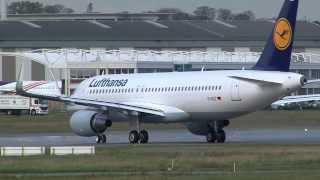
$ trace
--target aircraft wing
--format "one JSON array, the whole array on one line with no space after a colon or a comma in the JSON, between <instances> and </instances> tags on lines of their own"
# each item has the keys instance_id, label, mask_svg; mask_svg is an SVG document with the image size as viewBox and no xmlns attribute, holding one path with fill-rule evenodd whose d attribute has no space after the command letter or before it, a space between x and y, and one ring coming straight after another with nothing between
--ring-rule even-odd
<instances>
[{"instance_id":1,"label":"aircraft wing","mask_svg":"<svg viewBox=\"0 0 320 180\"><path fill-rule=\"evenodd\" d=\"M57 96L61 96L61 88L62 84L61 81L57 82L53 81L49 82L50 81L24 81L23 85L21 85L24 91L31 92L35 92L48 95L48 94ZM15 94L16 92L17 82L12 82L0 81L0 93L9 93Z\"/></svg>"},{"instance_id":2,"label":"aircraft wing","mask_svg":"<svg viewBox=\"0 0 320 180\"><path fill-rule=\"evenodd\" d=\"M3 93L15 93L16 83L17 82L2 81L0 81L0 92Z\"/></svg>"},{"instance_id":3,"label":"aircraft wing","mask_svg":"<svg viewBox=\"0 0 320 180\"><path fill-rule=\"evenodd\" d=\"M272 105L282 105L292 103L310 102L313 101L320 101L320 94L316 95L311 95L295 96L291 96L285 97L282 99L273 103Z\"/></svg>"},{"instance_id":4,"label":"aircraft wing","mask_svg":"<svg viewBox=\"0 0 320 180\"><path fill-rule=\"evenodd\" d=\"M95 100L83 99L68 97L61 97L57 100L60 101L68 103L73 103L79 105L87 106L91 107L100 108L104 107L107 108L115 108L121 110L126 110L139 112L149 114L156 115L160 116L165 117L165 112L161 109L159 109L155 107L141 106L128 104L126 103L110 102Z\"/></svg>"},{"instance_id":5,"label":"aircraft wing","mask_svg":"<svg viewBox=\"0 0 320 180\"><path fill-rule=\"evenodd\" d=\"M320 83L320 79L316 79L314 80L308 80L305 84L305 85L314 84Z\"/></svg>"},{"instance_id":6,"label":"aircraft wing","mask_svg":"<svg viewBox=\"0 0 320 180\"><path fill-rule=\"evenodd\" d=\"M138 112L169 118L169 116L173 118L180 116L180 117L184 116L186 118L187 114L181 110L173 107L169 107L167 106L148 103L144 103L124 102L109 102L90 99L83 99L72 97L64 96L56 94L47 94L30 90L25 90L22 82L17 82L16 87L16 93L20 95L28 97L32 97L50 100L54 101L58 101L62 102L69 103L91 107L100 108L113 108L121 110L125 110Z\"/></svg>"}]
</instances>

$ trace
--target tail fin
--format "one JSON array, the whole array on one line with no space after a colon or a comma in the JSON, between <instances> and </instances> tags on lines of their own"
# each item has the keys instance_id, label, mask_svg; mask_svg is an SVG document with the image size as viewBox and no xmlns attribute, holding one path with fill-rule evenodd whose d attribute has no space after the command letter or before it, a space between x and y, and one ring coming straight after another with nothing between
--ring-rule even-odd
<instances>
[{"instance_id":1,"label":"tail fin","mask_svg":"<svg viewBox=\"0 0 320 180\"><path fill-rule=\"evenodd\" d=\"M296 22L298 8L299 0L285 0L281 11L279 16L276 21L274 28L271 34L265 47L264 51L256 65L252 68L256 70L273 71L281 71L288 72L289 70L291 58L292 48L294 38Z\"/></svg>"}]
</instances>

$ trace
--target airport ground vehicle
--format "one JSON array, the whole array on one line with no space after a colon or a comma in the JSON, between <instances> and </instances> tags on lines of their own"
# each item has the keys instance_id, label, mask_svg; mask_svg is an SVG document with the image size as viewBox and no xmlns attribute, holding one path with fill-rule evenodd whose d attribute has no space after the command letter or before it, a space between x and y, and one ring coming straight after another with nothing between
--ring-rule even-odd
<instances>
[{"instance_id":1,"label":"airport ground vehicle","mask_svg":"<svg viewBox=\"0 0 320 180\"><path fill-rule=\"evenodd\" d=\"M44 115L48 114L48 101L46 100L42 100L37 98L33 98L25 97L17 95L0 95L0 111L5 113L9 115L19 115L25 113L27 113L31 115Z\"/></svg>"}]
</instances>

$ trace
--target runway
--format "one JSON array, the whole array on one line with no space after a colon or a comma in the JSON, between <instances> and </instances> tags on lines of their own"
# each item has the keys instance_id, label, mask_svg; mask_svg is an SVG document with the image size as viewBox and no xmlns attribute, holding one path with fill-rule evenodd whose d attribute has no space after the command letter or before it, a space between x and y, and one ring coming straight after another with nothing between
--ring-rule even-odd
<instances>
[{"instance_id":1,"label":"runway","mask_svg":"<svg viewBox=\"0 0 320 180\"><path fill-rule=\"evenodd\" d=\"M231 144L235 143L243 144L247 143L252 144L320 144L320 129L309 129L306 133L305 129L263 129L265 130L256 129L254 130L226 130L227 136L227 143ZM72 134L20 134L16 135L0 135L0 146L61 146L84 145L95 145L95 137L86 138L77 136ZM186 130L156 130L152 131L149 131L150 135L150 144L180 143L206 143L205 137L201 136L197 136L192 134ZM111 131L107 133L108 143L106 146L114 144L128 144L128 132L124 131Z\"/></svg>"}]
</instances>

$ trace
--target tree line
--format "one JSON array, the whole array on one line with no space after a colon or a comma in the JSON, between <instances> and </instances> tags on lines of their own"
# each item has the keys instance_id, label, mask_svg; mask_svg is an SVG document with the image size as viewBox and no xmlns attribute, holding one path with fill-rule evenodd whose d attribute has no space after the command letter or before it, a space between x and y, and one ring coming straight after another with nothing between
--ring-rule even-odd
<instances>
[{"instance_id":1,"label":"tree line","mask_svg":"<svg viewBox=\"0 0 320 180\"><path fill-rule=\"evenodd\" d=\"M228 9L218 9L207 6L202 6L196 8L192 13L188 13L181 10L177 8L163 8L156 11L147 11L147 13L168 13L172 15L168 16L161 16L162 19L166 19L170 17L171 19L176 20L212 20L216 19L225 21L234 20L242 20L251 21L255 20L255 14L251 11L246 11L239 13L234 13ZM9 14L35 14L46 13L50 14L63 13L72 13L75 11L71 8L66 7L60 4L50 5L43 5L42 3L38 2L22 1L17 2L13 2L8 6L8 10ZM86 12L89 13L93 13L93 3L89 3ZM125 14L128 14L128 12L121 12Z\"/></svg>"},{"instance_id":2,"label":"tree line","mask_svg":"<svg viewBox=\"0 0 320 180\"><path fill-rule=\"evenodd\" d=\"M176 8L164 8L160 9L154 12L159 13L173 13L172 18L172 19L177 20L212 20L216 19L226 21L235 20L254 21L255 19L255 14L251 11L250 10L239 13L233 13L231 10L227 9L222 9L224 8L217 9L207 6L200 6L202 7L198 7L192 12L194 13L188 13ZM149 11L147 12L151 12L153 11Z\"/></svg>"},{"instance_id":3,"label":"tree line","mask_svg":"<svg viewBox=\"0 0 320 180\"><path fill-rule=\"evenodd\" d=\"M35 14L46 13L50 14L63 13L73 13L74 11L73 9L66 7L60 4L50 5L43 5L42 3L38 2L22 1L18 1L20 2L13 2L8 5L8 13L11 14Z\"/></svg>"}]
</instances>

